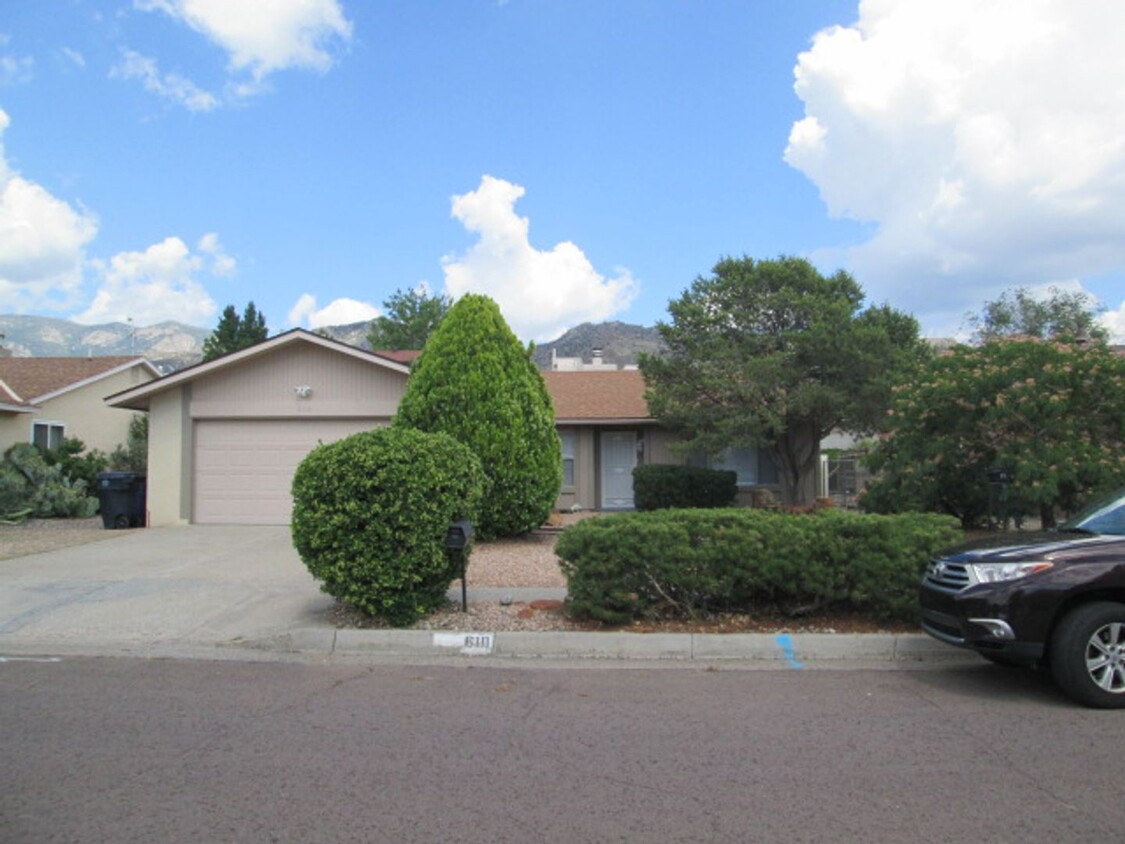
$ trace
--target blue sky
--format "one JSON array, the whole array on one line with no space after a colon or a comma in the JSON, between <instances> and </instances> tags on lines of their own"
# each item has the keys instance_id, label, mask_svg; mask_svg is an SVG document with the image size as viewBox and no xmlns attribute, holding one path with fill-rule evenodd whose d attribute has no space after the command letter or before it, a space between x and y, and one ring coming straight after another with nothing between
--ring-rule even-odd
<instances>
[{"instance_id":1,"label":"blue sky","mask_svg":"<svg viewBox=\"0 0 1125 844\"><path fill-rule=\"evenodd\" d=\"M0 11L0 312L146 325L170 319L212 327L224 305L256 301L273 330L366 320L399 287L492 294L521 338L547 340L579 322L614 319L650 325L666 316L666 304L724 256L806 255L826 272L847 268L875 301L916 314L928 335L952 335L967 313L1015 286L1085 290L1101 302L1114 335L1125 334L1125 5L1097 0L708 0L417 0L5 0Z\"/></svg>"}]
</instances>

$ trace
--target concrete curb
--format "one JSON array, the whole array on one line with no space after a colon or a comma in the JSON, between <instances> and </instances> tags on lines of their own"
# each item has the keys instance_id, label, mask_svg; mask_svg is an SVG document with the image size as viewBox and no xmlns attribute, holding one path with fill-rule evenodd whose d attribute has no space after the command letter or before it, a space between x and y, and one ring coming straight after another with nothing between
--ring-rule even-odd
<instances>
[{"instance_id":1,"label":"concrete curb","mask_svg":"<svg viewBox=\"0 0 1125 844\"><path fill-rule=\"evenodd\" d=\"M283 652L340 656L446 657L593 660L688 661L752 661L782 663L798 668L805 662L836 662L847 661L909 663L944 661L966 657L965 652L936 641L923 634L731 634L588 632L512 632L329 629L312 628L295 630L256 646Z\"/></svg>"}]
</instances>

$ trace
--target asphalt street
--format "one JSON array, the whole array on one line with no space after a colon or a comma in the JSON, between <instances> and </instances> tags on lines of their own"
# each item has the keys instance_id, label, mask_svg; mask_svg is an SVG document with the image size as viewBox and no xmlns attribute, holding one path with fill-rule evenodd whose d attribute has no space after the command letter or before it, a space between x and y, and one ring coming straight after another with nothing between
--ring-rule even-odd
<instances>
[{"instance_id":1,"label":"asphalt street","mask_svg":"<svg viewBox=\"0 0 1125 844\"><path fill-rule=\"evenodd\" d=\"M1061 698L1045 675L978 664L903 670L767 671L720 669L503 668L477 661L458 666L338 665L68 657L50 661L0 661L0 840L10 844L53 842L756 842L1022 842L1120 841L1125 821L1119 774L1125 727L1121 713L1079 709Z\"/></svg>"}]
</instances>

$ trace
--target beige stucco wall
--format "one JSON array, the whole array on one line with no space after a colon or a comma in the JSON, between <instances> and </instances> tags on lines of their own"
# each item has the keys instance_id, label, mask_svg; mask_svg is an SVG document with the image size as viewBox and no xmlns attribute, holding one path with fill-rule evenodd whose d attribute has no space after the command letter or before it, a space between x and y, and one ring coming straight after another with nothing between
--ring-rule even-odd
<instances>
[{"instance_id":1,"label":"beige stucco wall","mask_svg":"<svg viewBox=\"0 0 1125 844\"><path fill-rule=\"evenodd\" d=\"M65 425L65 437L81 439L88 450L97 449L109 455L116 446L125 444L133 412L109 407L102 400L108 396L154 380L152 373L139 365L127 369L67 392L41 403L40 408L29 414L0 414L0 452L19 442L32 442L32 421L59 423Z\"/></svg>"},{"instance_id":2,"label":"beige stucco wall","mask_svg":"<svg viewBox=\"0 0 1125 844\"><path fill-rule=\"evenodd\" d=\"M0 412L0 454L16 443L30 441L31 421L34 417L31 413L14 413Z\"/></svg>"},{"instance_id":3,"label":"beige stucco wall","mask_svg":"<svg viewBox=\"0 0 1125 844\"><path fill-rule=\"evenodd\" d=\"M147 497L148 525L153 526L165 526L187 524L190 519L191 485L191 452L192 438L191 421L188 411L190 400L190 384L155 395L150 402L147 479Z\"/></svg>"},{"instance_id":4,"label":"beige stucco wall","mask_svg":"<svg viewBox=\"0 0 1125 844\"><path fill-rule=\"evenodd\" d=\"M238 365L221 369L192 381L191 417L196 418L282 418L298 416L334 417L392 417L405 391L407 375L307 343L295 343L257 359L251 358ZM310 387L307 397L299 396L296 387Z\"/></svg>"}]
</instances>

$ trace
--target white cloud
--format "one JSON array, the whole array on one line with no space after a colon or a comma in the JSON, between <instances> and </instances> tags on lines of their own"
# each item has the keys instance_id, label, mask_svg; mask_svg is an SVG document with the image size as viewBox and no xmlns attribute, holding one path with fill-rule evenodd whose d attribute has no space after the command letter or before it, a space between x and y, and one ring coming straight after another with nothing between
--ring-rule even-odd
<instances>
[{"instance_id":1,"label":"white cloud","mask_svg":"<svg viewBox=\"0 0 1125 844\"><path fill-rule=\"evenodd\" d=\"M523 187L485 174L477 190L452 198L452 215L480 238L464 255L444 257L445 291L455 298L469 292L487 294L497 301L507 322L520 338L541 340L553 338L575 324L585 321L602 321L627 308L639 292L639 286L626 269L617 269L614 279L599 274L579 247L570 242L561 242L548 251L536 250L529 241L529 219L516 215L515 203L525 192Z\"/></svg>"},{"instance_id":2,"label":"white cloud","mask_svg":"<svg viewBox=\"0 0 1125 844\"><path fill-rule=\"evenodd\" d=\"M235 259L226 254L216 233L207 233L197 243L197 249L208 256L211 261L209 271L213 276L221 277L233 275L237 267Z\"/></svg>"},{"instance_id":3,"label":"white cloud","mask_svg":"<svg viewBox=\"0 0 1125 844\"><path fill-rule=\"evenodd\" d=\"M372 320L382 312L370 303L348 298L335 299L323 308L317 309L317 300L312 294L304 293L298 300L288 314L288 325L314 329L326 326L333 326L350 324Z\"/></svg>"},{"instance_id":4,"label":"white cloud","mask_svg":"<svg viewBox=\"0 0 1125 844\"><path fill-rule=\"evenodd\" d=\"M1099 317L1098 322L1108 331L1111 336L1111 342L1117 344L1125 344L1125 300L1123 300L1117 310L1111 310L1104 313Z\"/></svg>"},{"instance_id":5,"label":"white cloud","mask_svg":"<svg viewBox=\"0 0 1125 844\"><path fill-rule=\"evenodd\" d=\"M96 235L98 226L95 216L53 196L42 186L24 178L9 168L3 146L0 142L0 311L23 312L38 309L66 309L74 306L81 294L82 274L86 246ZM0 140L10 121L7 114L0 108Z\"/></svg>"},{"instance_id":6,"label":"white cloud","mask_svg":"<svg viewBox=\"0 0 1125 844\"><path fill-rule=\"evenodd\" d=\"M819 263L848 265L874 301L887 300L933 321L958 317L1008 288L1112 272L1125 267L1125 89L1113 81L1125 78L1125 54L1119 39L1125 28L1125 4L1070 0L923 0L909 3L863 0L857 24L821 31L797 62L795 91L805 104L805 118L793 125L784 159L815 182L831 214L877 223L873 237L856 247L818 254Z\"/></svg>"},{"instance_id":7,"label":"white cloud","mask_svg":"<svg viewBox=\"0 0 1125 844\"><path fill-rule=\"evenodd\" d=\"M205 112L215 109L219 104L218 98L213 94L201 88L185 77L171 73L161 73L155 59L140 54L126 49L122 54L122 60L110 69L110 78L131 79L140 79L145 90L185 107L190 111Z\"/></svg>"},{"instance_id":8,"label":"white cloud","mask_svg":"<svg viewBox=\"0 0 1125 844\"><path fill-rule=\"evenodd\" d=\"M72 319L79 323L90 324L131 319L138 325L149 325L168 320L174 320L191 324L206 325L217 312L216 304L196 277L206 270L206 260L202 255L194 254L179 237L169 237L142 252L132 251L119 253L108 260L93 260L91 265L100 279L100 286L90 306Z\"/></svg>"},{"instance_id":9,"label":"white cloud","mask_svg":"<svg viewBox=\"0 0 1125 844\"><path fill-rule=\"evenodd\" d=\"M353 27L336 0L186 0L134 0L136 8L146 11L158 10L191 27L227 52L231 71L246 74L257 84L273 72L289 68L311 69L322 72L328 70L334 61L331 51L338 43L350 41Z\"/></svg>"},{"instance_id":10,"label":"white cloud","mask_svg":"<svg viewBox=\"0 0 1125 844\"><path fill-rule=\"evenodd\" d=\"M24 84L31 81L34 76L34 58L27 56L1 55L0 60L0 86Z\"/></svg>"},{"instance_id":11,"label":"white cloud","mask_svg":"<svg viewBox=\"0 0 1125 844\"><path fill-rule=\"evenodd\" d=\"M86 69L86 60L83 54L76 50L63 46L60 50L61 55L71 64L78 69Z\"/></svg>"}]
</instances>

